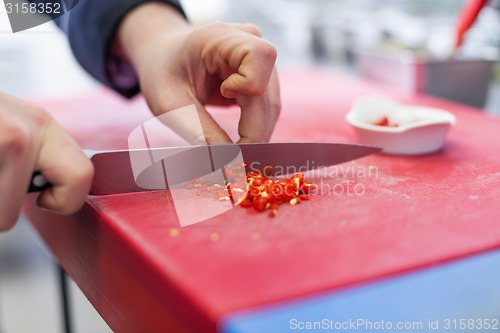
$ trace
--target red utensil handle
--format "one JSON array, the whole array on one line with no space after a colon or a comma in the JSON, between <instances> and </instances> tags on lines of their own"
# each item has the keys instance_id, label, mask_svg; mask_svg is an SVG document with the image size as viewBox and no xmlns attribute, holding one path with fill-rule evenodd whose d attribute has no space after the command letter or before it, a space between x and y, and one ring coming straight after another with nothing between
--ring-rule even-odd
<instances>
[{"instance_id":1,"label":"red utensil handle","mask_svg":"<svg viewBox=\"0 0 500 333\"><path fill-rule=\"evenodd\" d=\"M466 33L474 23L481 10L486 4L488 0L469 0L463 9L459 17L456 28L455 45L455 49L459 48L462 45L464 37Z\"/></svg>"}]
</instances>

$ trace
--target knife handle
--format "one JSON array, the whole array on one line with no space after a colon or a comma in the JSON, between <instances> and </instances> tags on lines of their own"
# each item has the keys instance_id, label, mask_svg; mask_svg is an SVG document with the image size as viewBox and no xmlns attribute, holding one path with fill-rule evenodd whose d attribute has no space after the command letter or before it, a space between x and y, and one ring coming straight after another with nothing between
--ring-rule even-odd
<instances>
[{"instance_id":1,"label":"knife handle","mask_svg":"<svg viewBox=\"0 0 500 333\"><path fill-rule=\"evenodd\" d=\"M51 187L53 187L52 186L39 171L35 171L32 175L30 182L29 187L27 192L30 193L41 192Z\"/></svg>"}]
</instances>

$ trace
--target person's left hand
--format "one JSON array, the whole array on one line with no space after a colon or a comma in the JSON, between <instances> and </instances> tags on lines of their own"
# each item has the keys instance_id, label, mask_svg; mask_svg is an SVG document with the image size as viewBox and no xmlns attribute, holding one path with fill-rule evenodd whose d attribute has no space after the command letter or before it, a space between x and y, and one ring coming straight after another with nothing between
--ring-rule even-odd
<instances>
[{"instance_id":1,"label":"person's left hand","mask_svg":"<svg viewBox=\"0 0 500 333\"><path fill-rule=\"evenodd\" d=\"M78 211L84 203L91 186L94 170L93 164L85 155L80 147L46 111L36 106L0 92L0 232L11 228L16 223L33 171L38 170L53 186L38 195L37 203L40 207L62 214L72 214Z\"/></svg>"},{"instance_id":2,"label":"person's left hand","mask_svg":"<svg viewBox=\"0 0 500 333\"><path fill-rule=\"evenodd\" d=\"M204 137L208 143L230 142L230 138L220 127L206 110L205 105L227 105L236 104L241 107L241 116L238 128L241 142L262 142L269 141L279 115L281 107L278 78L274 67L277 54L276 49L261 37L257 27L247 24L232 24L216 23L197 28L191 28L175 10L166 5L158 3L149 3L139 7L127 16L119 28L118 39L119 45L135 67L139 78L141 89L153 113L158 116L174 109L191 104L196 105L204 133L191 133L189 140L193 143L199 143Z\"/></svg>"}]
</instances>

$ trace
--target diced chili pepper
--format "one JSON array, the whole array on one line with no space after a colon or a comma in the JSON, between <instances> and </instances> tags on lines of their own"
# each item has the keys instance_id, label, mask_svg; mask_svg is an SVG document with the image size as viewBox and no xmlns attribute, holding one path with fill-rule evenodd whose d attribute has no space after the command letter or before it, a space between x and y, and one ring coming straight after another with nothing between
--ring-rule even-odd
<instances>
[{"instance_id":1,"label":"diced chili pepper","mask_svg":"<svg viewBox=\"0 0 500 333\"><path fill-rule=\"evenodd\" d=\"M398 127L398 124L391 124L387 116L384 116L384 117L374 123L374 125L380 126L393 127Z\"/></svg>"},{"instance_id":2,"label":"diced chili pepper","mask_svg":"<svg viewBox=\"0 0 500 333\"><path fill-rule=\"evenodd\" d=\"M247 175L247 186L248 190L246 198L239 205L245 208L252 207L259 211L269 211L269 217L275 217L279 204L288 203L294 205L298 204L302 201L310 200L310 191L316 187L311 181L305 181L304 175L299 173L294 174L288 179L273 180L260 173L250 171Z\"/></svg>"},{"instance_id":3,"label":"diced chili pepper","mask_svg":"<svg viewBox=\"0 0 500 333\"><path fill-rule=\"evenodd\" d=\"M287 179L280 179L274 180L267 177L267 174L271 174L271 167L265 167L262 173L254 171L246 173L246 185L244 180L239 180L234 184L215 184L199 178L194 180L186 185L186 188L197 189L196 195L209 194L217 200L224 201L230 200L238 203L241 207L248 208L252 207L258 211L269 211L269 216L273 217L277 214L278 206L284 203L289 203L294 206L302 201L310 200L311 191L316 186L310 181L306 181L304 175L300 173L296 173ZM245 198L243 197L245 185L247 190ZM231 170L226 170L226 174L233 174Z\"/></svg>"},{"instance_id":4,"label":"diced chili pepper","mask_svg":"<svg viewBox=\"0 0 500 333\"><path fill-rule=\"evenodd\" d=\"M300 195L299 196L300 200L305 201L310 200L310 196L307 194L302 194Z\"/></svg>"},{"instance_id":5,"label":"diced chili pepper","mask_svg":"<svg viewBox=\"0 0 500 333\"><path fill-rule=\"evenodd\" d=\"M246 199L242 201L238 204L242 207L245 208L249 208L253 206L253 202L250 200Z\"/></svg>"},{"instance_id":6,"label":"diced chili pepper","mask_svg":"<svg viewBox=\"0 0 500 333\"><path fill-rule=\"evenodd\" d=\"M381 126L387 126L389 125L389 121L387 117L384 116L384 117L379 120L378 121L374 123L374 125Z\"/></svg>"},{"instance_id":7,"label":"diced chili pepper","mask_svg":"<svg viewBox=\"0 0 500 333\"><path fill-rule=\"evenodd\" d=\"M254 198L253 204L254 208L259 211L265 211L268 207L267 208L268 201L267 199L260 196L255 199Z\"/></svg>"}]
</instances>

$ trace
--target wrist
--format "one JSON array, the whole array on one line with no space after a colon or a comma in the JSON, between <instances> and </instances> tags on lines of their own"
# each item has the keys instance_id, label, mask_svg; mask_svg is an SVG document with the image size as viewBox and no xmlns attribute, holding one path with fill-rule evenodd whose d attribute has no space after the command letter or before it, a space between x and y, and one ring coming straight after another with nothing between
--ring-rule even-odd
<instances>
[{"instance_id":1,"label":"wrist","mask_svg":"<svg viewBox=\"0 0 500 333\"><path fill-rule=\"evenodd\" d=\"M113 46L113 52L121 57L130 61L136 70L140 69L140 64L147 58L150 50L156 44L155 41L160 35L162 38L162 46L165 47L165 41L171 40L173 43L175 36L190 29L189 25L183 16L174 8L166 4L158 2L148 2L137 7L126 16L118 28Z\"/></svg>"}]
</instances>

